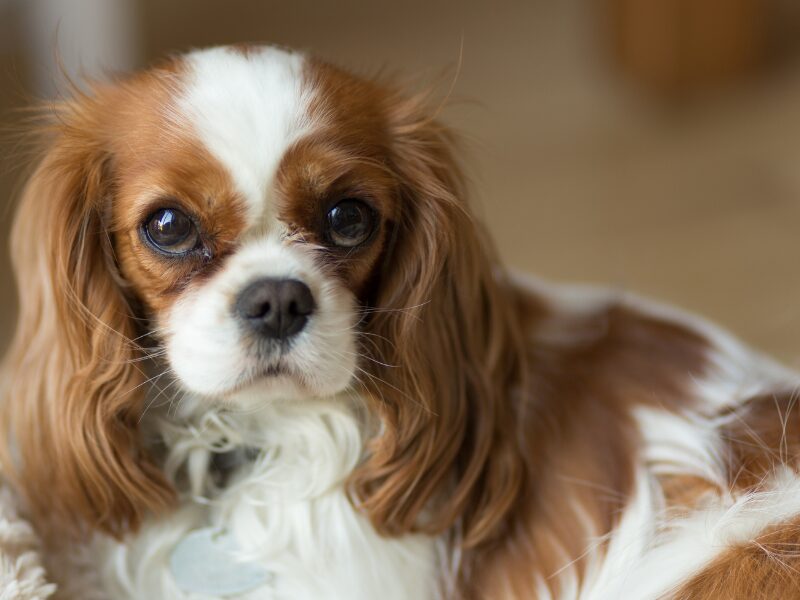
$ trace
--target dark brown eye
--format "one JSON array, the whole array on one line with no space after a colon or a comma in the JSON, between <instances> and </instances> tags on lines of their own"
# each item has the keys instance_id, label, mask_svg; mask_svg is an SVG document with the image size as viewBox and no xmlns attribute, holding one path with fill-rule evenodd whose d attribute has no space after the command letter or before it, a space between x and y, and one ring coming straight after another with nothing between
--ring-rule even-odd
<instances>
[{"instance_id":1,"label":"dark brown eye","mask_svg":"<svg viewBox=\"0 0 800 600\"><path fill-rule=\"evenodd\" d=\"M148 218L145 224L145 232L150 242L165 254L183 254L195 248L199 238L198 231L191 219L184 213L179 210L163 208L156 211Z\"/></svg>"},{"instance_id":2,"label":"dark brown eye","mask_svg":"<svg viewBox=\"0 0 800 600\"><path fill-rule=\"evenodd\" d=\"M375 227L376 218L373 209L360 200L348 198L341 201L331 208L327 215L327 235L332 243L341 247L353 247L363 243L369 238Z\"/></svg>"}]
</instances>

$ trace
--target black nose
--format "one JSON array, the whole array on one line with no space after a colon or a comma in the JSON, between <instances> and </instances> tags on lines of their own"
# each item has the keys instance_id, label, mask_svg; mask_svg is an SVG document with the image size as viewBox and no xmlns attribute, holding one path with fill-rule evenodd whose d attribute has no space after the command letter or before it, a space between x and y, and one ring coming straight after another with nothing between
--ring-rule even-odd
<instances>
[{"instance_id":1,"label":"black nose","mask_svg":"<svg viewBox=\"0 0 800 600\"><path fill-rule=\"evenodd\" d=\"M301 331L316 306L311 292L307 285L298 280L282 279L263 279L250 284L240 294L236 302L235 309L242 320L254 331L267 338L285 340Z\"/></svg>"}]
</instances>

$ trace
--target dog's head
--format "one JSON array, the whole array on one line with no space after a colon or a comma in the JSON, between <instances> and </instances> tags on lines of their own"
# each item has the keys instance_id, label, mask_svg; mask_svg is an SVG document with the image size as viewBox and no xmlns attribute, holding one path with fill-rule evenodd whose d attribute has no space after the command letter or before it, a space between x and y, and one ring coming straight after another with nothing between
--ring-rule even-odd
<instances>
[{"instance_id":1,"label":"dog's head","mask_svg":"<svg viewBox=\"0 0 800 600\"><path fill-rule=\"evenodd\" d=\"M146 452L137 432L145 391L163 371L172 382L172 393L189 393L194 402L252 408L271 401L299 402L352 389L364 396L381 425L350 485L358 502L383 532L398 533L420 527L438 531L460 518L465 532L487 532L519 489L520 471L502 431L508 416L502 401L521 351L505 288L497 282L485 244L467 209L447 132L431 116L423 101L299 55L272 48L245 47L198 51L118 83L101 85L55 108L46 152L23 194L12 241L22 314L6 366L5 416L17 476L34 510L64 524L78 519L117 534L172 501L172 490ZM144 374L143 359L154 358L165 370Z\"/></svg>"}]
</instances>

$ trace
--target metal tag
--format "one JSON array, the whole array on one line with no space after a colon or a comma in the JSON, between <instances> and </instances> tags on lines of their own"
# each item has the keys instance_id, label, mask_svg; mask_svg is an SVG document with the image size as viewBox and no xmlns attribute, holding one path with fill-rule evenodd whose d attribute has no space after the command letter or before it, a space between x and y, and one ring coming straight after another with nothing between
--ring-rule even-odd
<instances>
[{"instance_id":1,"label":"metal tag","mask_svg":"<svg viewBox=\"0 0 800 600\"><path fill-rule=\"evenodd\" d=\"M170 557L170 569L177 585L182 591L215 596L226 596L240 594L254 589L269 582L272 576L265 568L255 562L244 562L237 558L238 547L235 539L230 533L216 529L206 528L191 532L176 545Z\"/></svg>"}]
</instances>

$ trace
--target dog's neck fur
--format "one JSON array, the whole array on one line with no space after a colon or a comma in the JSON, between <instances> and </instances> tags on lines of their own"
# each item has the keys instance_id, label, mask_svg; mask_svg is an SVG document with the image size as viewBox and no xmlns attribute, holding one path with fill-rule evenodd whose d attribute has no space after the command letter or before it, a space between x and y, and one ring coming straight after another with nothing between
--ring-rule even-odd
<instances>
[{"instance_id":1,"label":"dog's neck fur","mask_svg":"<svg viewBox=\"0 0 800 600\"><path fill-rule=\"evenodd\" d=\"M345 480L362 458L364 436L371 425L365 423L357 394L346 394L334 398L272 403L257 410L209 409L207 400L184 398L178 408L163 406L145 413L144 434L161 451L165 473L174 481L182 496L179 509L164 518L147 522L141 531L118 543L104 536L96 537L81 560L100 565L100 581L82 583L73 573L66 576L73 591L64 596L80 598L85 589L102 588L114 598L184 598L168 571L169 556L176 543L193 531L207 527L233 532L247 558L267 566L272 576L267 584L237 598L311 599L316 598L425 598L439 585L441 573L436 556L437 542L430 537L413 535L391 540L378 536L367 519L354 508L345 491ZM92 568L86 565L80 569L88 573Z\"/></svg>"}]
</instances>

